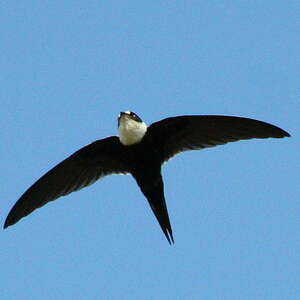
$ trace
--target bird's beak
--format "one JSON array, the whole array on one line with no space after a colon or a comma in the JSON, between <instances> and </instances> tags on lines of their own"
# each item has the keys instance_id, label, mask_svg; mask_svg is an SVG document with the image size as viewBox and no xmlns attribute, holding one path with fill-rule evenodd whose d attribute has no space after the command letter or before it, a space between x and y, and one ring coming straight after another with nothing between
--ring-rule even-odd
<instances>
[{"instance_id":1,"label":"bird's beak","mask_svg":"<svg viewBox=\"0 0 300 300\"><path fill-rule=\"evenodd\" d=\"M128 115L124 112L120 112L119 116L118 117L118 128L120 124L120 121L122 117Z\"/></svg>"},{"instance_id":2,"label":"bird's beak","mask_svg":"<svg viewBox=\"0 0 300 300\"><path fill-rule=\"evenodd\" d=\"M119 117L120 118L123 116L127 116L129 115L125 112L120 112Z\"/></svg>"}]
</instances>

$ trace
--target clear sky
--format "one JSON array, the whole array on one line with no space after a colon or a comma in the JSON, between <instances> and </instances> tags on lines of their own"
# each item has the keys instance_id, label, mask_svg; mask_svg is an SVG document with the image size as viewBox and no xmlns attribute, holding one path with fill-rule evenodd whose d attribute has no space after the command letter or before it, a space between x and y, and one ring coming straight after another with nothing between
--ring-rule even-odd
<instances>
[{"instance_id":1,"label":"clear sky","mask_svg":"<svg viewBox=\"0 0 300 300\"><path fill-rule=\"evenodd\" d=\"M2 225L10 209L23 192L47 170L79 148L97 139L117 134L117 114L123 110L134 110L147 124L169 116L187 114L219 114L245 116L270 122L290 132L293 138L243 141L200 151L185 152L163 166L166 196L176 244L169 246L137 185L130 176L110 176L85 189L48 204L0 233L0 299L163 299L204 300L300 299L300 154L300 121L300 6L298 1L77 1L9 1L0 3L1 59L0 63L1 133L1 201L0 218Z\"/></svg>"}]
</instances>

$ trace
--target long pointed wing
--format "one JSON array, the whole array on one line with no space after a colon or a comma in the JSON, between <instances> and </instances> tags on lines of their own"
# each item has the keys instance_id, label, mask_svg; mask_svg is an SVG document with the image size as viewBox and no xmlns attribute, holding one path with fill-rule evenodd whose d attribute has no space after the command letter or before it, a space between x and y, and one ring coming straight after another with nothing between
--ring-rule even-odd
<instances>
[{"instance_id":1,"label":"long pointed wing","mask_svg":"<svg viewBox=\"0 0 300 300\"><path fill-rule=\"evenodd\" d=\"M80 189L93 183L101 177L113 173L127 173L127 168L120 160L122 152L122 147L117 137L113 136L100 140L96 141L82 148L54 167L33 184L20 198L13 207L10 212L5 221L4 228L14 224L34 210L59 197Z\"/></svg>"},{"instance_id":2,"label":"long pointed wing","mask_svg":"<svg viewBox=\"0 0 300 300\"><path fill-rule=\"evenodd\" d=\"M287 132L269 123L247 118L230 116L208 115L193 115L187 116L170 117L154 123L149 127L147 132L158 146L162 153L162 163L181 151L199 149L208 147L212 147L230 142L247 139L256 138L280 138L290 136Z\"/></svg>"}]
</instances>

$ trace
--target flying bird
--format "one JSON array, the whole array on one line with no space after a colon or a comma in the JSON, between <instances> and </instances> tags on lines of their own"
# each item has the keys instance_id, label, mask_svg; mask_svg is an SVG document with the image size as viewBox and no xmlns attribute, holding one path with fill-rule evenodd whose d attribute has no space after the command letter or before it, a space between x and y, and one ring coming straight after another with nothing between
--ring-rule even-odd
<instances>
[{"instance_id":1,"label":"flying bird","mask_svg":"<svg viewBox=\"0 0 300 300\"><path fill-rule=\"evenodd\" d=\"M165 236L170 244L174 242L173 235L164 194L164 186L161 171L162 164L176 154L188 150L202 149L240 140L255 138L281 138L291 136L287 132L269 123L243 117L214 115L190 115L170 117L153 123L148 127L135 112L126 111L120 113L118 117L118 126L119 136L111 136L94 142L80 149L54 167L34 183L17 201L9 213L4 224L4 228L14 224L38 208L51 201L87 186L104 176L115 173L131 174L136 181L142 192L147 199L152 210Z\"/></svg>"}]
</instances>

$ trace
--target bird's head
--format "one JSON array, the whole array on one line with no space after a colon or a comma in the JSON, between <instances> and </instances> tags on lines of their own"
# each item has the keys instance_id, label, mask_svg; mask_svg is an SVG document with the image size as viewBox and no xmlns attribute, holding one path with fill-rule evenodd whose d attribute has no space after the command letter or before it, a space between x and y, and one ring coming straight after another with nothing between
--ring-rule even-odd
<instances>
[{"instance_id":1,"label":"bird's head","mask_svg":"<svg viewBox=\"0 0 300 300\"><path fill-rule=\"evenodd\" d=\"M129 146L137 143L140 142L146 133L147 129L147 125L143 122L139 116L137 116L134 112L128 111L124 111L126 112L120 112L119 116L118 117L118 125L120 142L125 146Z\"/></svg>"}]
</instances>

